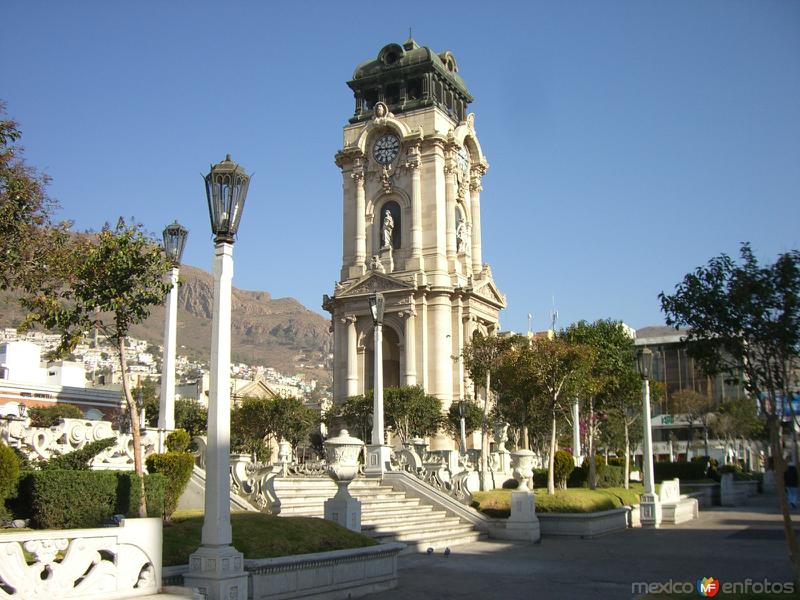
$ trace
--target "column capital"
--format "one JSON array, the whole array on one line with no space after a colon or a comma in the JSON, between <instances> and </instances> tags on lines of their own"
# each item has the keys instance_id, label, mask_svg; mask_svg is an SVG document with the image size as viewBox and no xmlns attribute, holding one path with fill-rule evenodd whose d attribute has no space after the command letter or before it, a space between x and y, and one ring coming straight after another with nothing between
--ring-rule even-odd
<instances>
[{"instance_id":1,"label":"column capital","mask_svg":"<svg viewBox=\"0 0 800 600\"><path fill-rule=\"evenodd\" d=\"M416 316L417 312L414 308L410 308L399 312L396 314L401 318L408 318Z\"/></svg>"},{"instance_id":2,"label":"column capital","mask_svg":"<svg viewBox=\"0 0 800 600\"><path fill-rule=\"evenodd\" d=\"M357 318L355 315L349 314L340 318L340 322L344 324L353 323L357 322Z\"/></svg>"}]
</instances>

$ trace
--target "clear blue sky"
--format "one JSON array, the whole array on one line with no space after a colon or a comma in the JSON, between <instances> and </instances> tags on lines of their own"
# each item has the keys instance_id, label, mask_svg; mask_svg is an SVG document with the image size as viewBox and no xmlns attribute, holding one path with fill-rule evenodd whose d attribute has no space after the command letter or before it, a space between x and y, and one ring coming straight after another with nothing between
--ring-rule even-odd
<instances>
[{"instance_id":1,"label":"clear blue sky","mask_svg":"<svg viewBox=\"0 0 800 600\"><path fill-rule=\"evenodd\" d=\"M748 239L763 260L800 244L800 1L751 0L470 3L414 2L392 3L314 2L50 2L5 0L0 21L0 95L23 130L28 161L52 176L51 194L61 202L61 217L74 220L78 229L95 228L122 215L135 217L154 233L176 218L191 230L184 262L209 269L213 251L200 173L229 152L254 175L235 252L235 286L295 297L319 313L322 293L331 293L341 262L341 175L332 161L354 104L346 82L358 62L374 57L385 43L405 41L410 26L418 43L454 53L473 96L477 130L491 166L482 193L483 253L510 305L500 318L503 328L524 331L531 311L535 329L545 329L553 295L563 324L580 319L619 318L636 327L663 322L656 294L673 288L684 274L720 252L736 253L740 242Z\"/></svg>"}]
</instances>

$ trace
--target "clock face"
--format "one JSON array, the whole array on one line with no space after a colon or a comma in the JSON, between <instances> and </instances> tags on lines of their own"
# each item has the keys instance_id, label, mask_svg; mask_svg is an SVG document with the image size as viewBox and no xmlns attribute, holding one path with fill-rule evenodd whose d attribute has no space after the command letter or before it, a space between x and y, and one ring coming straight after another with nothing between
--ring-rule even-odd
<instances>
[{"instance_id":1,"label":"clock face","mask_svg":"<svg viewBox=\"0 0 800 600\"><path fill-rule=\"evenodd\" d=\"M394 134L386 134L377 140L373 149L373 155L376 161L381 164L386 165L390 164L398 155L400 147L399 139Z\"/></svg>"},{"instance_id":2,"label":"clock face","mask_svg":"<svg viewBox=\"0 0 800 600\"><path fill-rule=\"evenodd\" d=\"M464 173L468 170L470 162L470 158L468 153L464 147L458 149L457 156L457 160L458 166Z\"/></svg>"}]
</instances>

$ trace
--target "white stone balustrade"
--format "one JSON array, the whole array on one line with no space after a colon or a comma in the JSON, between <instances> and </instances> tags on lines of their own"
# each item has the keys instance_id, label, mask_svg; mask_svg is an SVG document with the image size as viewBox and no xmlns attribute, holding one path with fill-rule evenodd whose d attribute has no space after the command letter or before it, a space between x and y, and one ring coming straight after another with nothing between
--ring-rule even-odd
<instances>
[{"instance_id":1,"label":"white stone balustrade","mask_svg":"<svg viewBox=\"0 0 800 600\"><path fill-rule=\"evenodd\" d=\"M132 436L113 429L111 422L80 419L62 419L59 424L51 427L31 427L29 419L0 418L0 439L9 446L19 449L30 461L35 462L66 454L79 449L91 442L111 437L117 437L116 443L100 453L94 458L90 466L95 470L130 470L134 469ZM141 442L144 457L158 450L158 431L154 429L142 430Z\"/></svg>"},{"instance_id":2,"label":"white stone balustrade","mask_svg":"<svg viewBox=\"0 0 800 600\"><path fill-rule=\"evenodd\" d=\"M119 527L87 529L30 531L3 534L0 541L0 598L27 600L48 600L73 598L84 600L111 600L156 594L160 586L162 561L162 524L159 518L143 519L125 519ZM33 556L33 562L29 564L24 552Z\"/></svg>"}]
</instances>

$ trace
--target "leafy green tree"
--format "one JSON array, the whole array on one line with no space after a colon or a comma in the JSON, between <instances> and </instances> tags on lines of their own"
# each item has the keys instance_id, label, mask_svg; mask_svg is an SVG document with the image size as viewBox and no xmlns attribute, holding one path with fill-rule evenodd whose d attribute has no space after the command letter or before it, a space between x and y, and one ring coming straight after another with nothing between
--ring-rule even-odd
<instances>
[{"instance_id":1,"label":"leafy green tree","mask_svg":"<svg viewBox=\"0 0 800 600\"><path fill-rule=\"evenodd\" d=\"M384 406L387 425L391 426L397 433L404 444L414 437L425 437L433 435L444 425L444 418L442 414L442 406L439 399L426 393L420 386L404 386L400 387L388 387L384 389Z\"/></svg>"},{"instance_id":2,"label":"leafy green tree","mask_svg":"<svg viewBox=\"0 0 800 600\"><path fill-rule=\"evenodd\" d=\"M726 440L726 447L732 445L736 439L764 439L764 421L758 414L755 403L748 398L732 399L723 401L718 412L714 414L710 426L712 432L720 439Z\"/></svg>"},{"instance_id":3,"label":"leafy green tree","mask_svg":"<svg viewBox=\"0 0 800 600\"><path fill-rule=\"evenodd\" d=\"M643 431L641 426L642 408L642 381L631 364L631 368L615 381L613 386L604 390L604 398L603 403L606 420L601 435L607 446L611 446L624 455L624 485L627 489L630 484L630 470L631 448L640 442L643 436ZM656 381L650 381L651 403L655 404L663 394L663 384Z\"/></svg>"},{"instance_id":4,"label":"leafy green tree","mask_svg":"<svg viewBox=\"0 0 800 600\"><path fill-rule=\"evenodd\" d=\"M695 424L702 424L705 443L705 454L707 457L709 453L708 446L708 424L710 420L710 416L714 411L714 403L709 397L692 389L684 389L672 394L671 400L672 408L674 413L684 415L689 426L685 454L686 460L689 460L689 452Z\"/></svg>"},{"instance_id":5,"label":"leafy green tree","mask_svg":"<svg viewBox=\"0 0 800 600\"><path fill-rule=\"evenodd\" d=\"M175 402L175 423L176 429L184 429L192 438L205 435L207 430L208 413L206 408L196 401L191 399L179 398Z\"/></svg>"},{"instance_id":6,"label":"leafy green tree","mask_svg":"<svg viewBox=\"0 0 800 600\"><path fill-rule=\"evenodd\" d=\"M489 411L492 371L498 367L503 353L508 345L507 341L494 335L484 336L480 331L476 331L470 343L466 344L462 352L465 368L476 387L483 385L484 389L484 396L481 432L480 489L484 490L487 486L489 445Z\"/></svg>"},{"instance_id":7,"label":"leafy green tree","mask_svg":"<svg viewBox=\"0 0 800 600\"><path fill-rule=\"evenodd\" d=\"M670 296L662 292L659 296L668 325L684 328L688 352L708 375L723 373L736 377L743 372L743 386L760 405L761 413L765 416L777 475L776 480L788 552L796 585L800 585L800 548L794 532L782 475L785 465L780 437L782 416L780 400L791 385L786 365L796 362L800 351L800 251L792 250L779 255L775 263L761 266L748 243L741 246L739 264L726 254L711 259L707 264L686 275Z\"/></svg>"},{"instance_id":8,"label":"leafy green tree","mask_svg":"<svg viewBox=\"0 0 800 600\"><path fill-rule=\"evenodd\" d=\"M5 113L5 103L0 102L0 260L3 266L0 270L0 290L16 287L31 290L58 279L60 271L65 262L55 259L67 240L66 224L54 225L50 217L57 204L45 193L49 178L24 163L22 148L17 143L22 136L16 121L2 118Z\"/></svg>"},{"instance_id":9,"label":"leafy green tree","mask_svg":"<svg viewBox=\"0 0 800 600\"><path fill-rule=\"evenodd\" d=\"M268 434L274 435L278 440L283 439L289 442L296 453L299 444L307 442L311 433L319 426L320 416L318 412L304 405L302 401L296 398L275 397L269 401L270 419Z\"/></svg>"},{"instance_id":10,"label":"leafy green tree","mask_svg":"<svg viewBox=\"0 0 800 600\"><path fill-rule=\"evenodd\" d=\"M245 397L239 406L233 408L231 414L231 447L233 451L250 454L254 460L266 460L269 456L269 448L266 442L266 438L273 430L271 401L265 398Z\"/></svg>"},{"instance_id":11,"label":"leafy green tree","mask_svg":"<svg viewBox=\"0 0 800 600\"><path fill-rule=\"evenodd\" d=\"M158 422L160 409L159 402L159 395L155 381L151 379L142 379L137 387L132 389L132 394L136 402L139 409L144 409L146 424L150 427L158 427Z\"/></svg>"},{"instance_id":12,"label":"leafy green tree","mask_svg":"<svg viewBox=\"0 0 800 600\"><path fill-rule=\"evenodd\" d=\"M586 368L591 356L591 349L581 344L571 343L559 336L555 339L539 338L531 339L525 373L533 382L536 397L544 413L548 415L551 425L551 435L549 449L548 474L548 495L555 494L554 469L555 454L557 449L558 415L566 409L566 401L576 393L576 387L582 376L581 370Z\"/></svg>"},{"instance_id":13,"label":"leafy green tree","mask_svg":"<svg viewBox=\"0 0 800 600\"><path fill-rule=\"evenodd\" d=\"M480 430L483 417L483 411L481 406L471 398L465 399L465 432L467 435L474 431ZM446 420L446 425L449 433L456 439L460 439L460 411L458 402L454 402L449 408Z\"/></svg>"},{"instance_id":14,"label":"leafy green tree","mask_svg":"<svg viewBox=\"0 0 800 600\"><path fill-rule=\"evenodd\" d=\"M373 402L372 392L370 389L366 395L349 396L343 404L334 406L325 414L325 421L328 431L332 432L343 424L349 429L350 433L365 441L370 439L371 428L372 424Z\"/></svg>"},{"instance_id":15,"label":"leafy green tree","mask_svg":"<svg viewBox=\"0 0 800 600\"><path fill-rule=\"evenodd\" d=\"M33 292L22 301L29 312L25 325L40 324L45 328L58 330L61 334L61 342L57 350L61 355L70 353L84 337L85 332L96 329L115 343L121 372L127 374L126 339L132 326L140 323L148 317L152 308L162 303L170 286L166 279L171 263L155 240L143 233L139 225L127 225L121 218L114 229L107 224L96 236L76 238L71 245L72 267L58 290L45 288ZM141 443L137 404L134 400L127 377L123 377L123 391L132 431L135 470L141 487L139 514L143 517L147 516Z\"/></svg>"},{"instance_id":16,"label":"leafy green tree","mask_svg":"<svg viewBox=\"0 0 800 600\"><path fill-rule=\"evenodd\" d=\"M589 458L589 472L588 481L590 489L595 489L597 482L597 467L595 463L596 441L598 434L598 412L606 411L607 405L614 404L614 398L620 395L626 398L628 390L624 389L634 374L634 340L626 331L621 321L607 320L598 320L591 323L580 321L571 325L562 333L563 337L570 342L582 344L592 349L591 364L586 365L577 390L578 394L584 405L584 411L587 416L587 454Z\"/></svg>"},{"instance_id":17,"label":"leafy green tree","mask_svg":"<svg viewBox=\"0 0 800 600\"><path fill-rule=\"evenodd\" d=\"M28 410L28 414L32 427L49 427L57 425L62 418L83 419L84 415L82 410L76 406L71 404L57 404L52 406L38 407L33 407Z\"/></svg>"}]
</instances>

